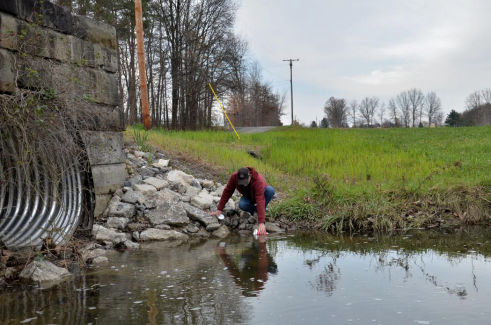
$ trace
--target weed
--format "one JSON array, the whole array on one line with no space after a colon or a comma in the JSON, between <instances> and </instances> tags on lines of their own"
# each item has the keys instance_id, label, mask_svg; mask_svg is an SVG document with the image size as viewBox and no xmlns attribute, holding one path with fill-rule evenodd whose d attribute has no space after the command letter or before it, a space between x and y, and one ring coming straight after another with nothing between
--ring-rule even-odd
<instances>
[{"instance_id":1,"label":"weed","mask_svg":"<svg viewBox=\"0 0 491 325\"><path fill-rule=\"evenodd\" d=\"M442 216L449 218L456 213L462 221L477 222L484 219L484 214L480 212L490 208L489 181L491 146L491 127L392 129L327 129L281 128L261 134L242 134L239 142L232 133L221 131L183 131L151 130L145 137L145 141L137 140L144 135L141 126L130 127L137 142L147 143L149 133L152 143L169 151L182 153L218 166L222 166L226 176L243 166L252 166L265 176L266 180L279 191L287 194L287 200L268 207L271 217L288 217L293 220L311 221L331 231L386 231L426 226L438 223ZM261 152L262 160L255 159L246 152L252 150ZM473 191L479 193L472 202L467 193ZM478 211L475 217L469 218L473 211ZM421 205L413 205L419 200Z\"/></svg>"}]
</instances>

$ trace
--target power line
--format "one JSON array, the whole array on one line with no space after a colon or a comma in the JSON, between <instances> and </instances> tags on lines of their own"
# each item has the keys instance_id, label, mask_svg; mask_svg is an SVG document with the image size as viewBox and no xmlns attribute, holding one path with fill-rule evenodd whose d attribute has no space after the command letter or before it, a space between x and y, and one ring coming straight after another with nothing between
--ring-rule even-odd
<instances>
[{"instance_id":1,"label":"power line","mask_svg":"<svg viewBox=\"0 0 491 325\"><path fill-rule=\"evenodd\" d=\"M290 70L290 79L291 97L291 124L292 126L294 121L293 108L293 94L292 77L292 73L293 61L299 61L299 59L286 59L282 61L287 61L289 62Z\"/></svg>"}]
</instances>

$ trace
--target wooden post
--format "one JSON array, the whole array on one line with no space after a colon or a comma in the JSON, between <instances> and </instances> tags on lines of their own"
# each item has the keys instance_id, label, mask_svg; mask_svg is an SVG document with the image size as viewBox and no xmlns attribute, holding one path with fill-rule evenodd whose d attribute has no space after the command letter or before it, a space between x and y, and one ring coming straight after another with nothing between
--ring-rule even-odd
<instances>
[{"instance_id":1,"label":"wooden post","mask_svg":"<svg viewBox=\"0 0 491 325\"><path fill-rule=\"evenodd\" d=\"M151 124L149 110L149 103L147 85L146 72L144 50L143 28L142 17L142 7L141 0L135 0L135 11L136 25L137 47L138 63L140 83L140 92L141 106L144 126L147 131L151 128Z\"/></svg>"}]
</instances>

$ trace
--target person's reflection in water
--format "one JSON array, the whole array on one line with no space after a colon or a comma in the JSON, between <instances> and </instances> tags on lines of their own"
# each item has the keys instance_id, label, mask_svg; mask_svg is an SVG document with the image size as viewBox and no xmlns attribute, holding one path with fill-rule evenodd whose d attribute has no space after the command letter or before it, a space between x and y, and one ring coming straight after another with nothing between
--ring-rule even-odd
<instances>
[{"instance_id":1,"label":"person's reflection in water","mask_svg":"<svg viewBox=\"0 0 491 325\"><path fill-rule=\"evenodd\" d=\"M242 251L237 262L236 256L231 256L227 254L224 242L219 243L217 250L219 255L227 269L236 283L242 290L243 295L247 297L256 297L263 288L268 278L268 273L277 274L277 266L270 254L267 252L265 236L259 236L257 240L253 240L248 248Z\"/></svg>"}]
</instances>

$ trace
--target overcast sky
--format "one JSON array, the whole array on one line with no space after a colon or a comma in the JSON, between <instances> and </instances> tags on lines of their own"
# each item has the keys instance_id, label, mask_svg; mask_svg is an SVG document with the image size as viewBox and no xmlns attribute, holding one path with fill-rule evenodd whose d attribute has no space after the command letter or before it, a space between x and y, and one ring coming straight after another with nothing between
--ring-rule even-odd
<instances>
[{"instance_id":1,"label":"overcast sky","mask_svg":"<svg viewBox=\"0 0 491 325\"><path fill-rule=\"evenodd\" d=\"M297 119L306 124L323 117L323 105L330 96L360 101L365 96L378 96L384 103L401 91L419 87L424 93L435 91L442 101L443 111L448 112L452 109L463 112L466 98L472 91L491 87L491 0L308 0L296 1L274 0L239 0L236 28L238 34L248 42L250 53L261 65L264 78L276 90L287 94L285 105L288 114L282 119L285 124L290 124L289 64L282 59L299 58L300 62L293 62L294 114Z\"/></svg>"}]
</instances>

